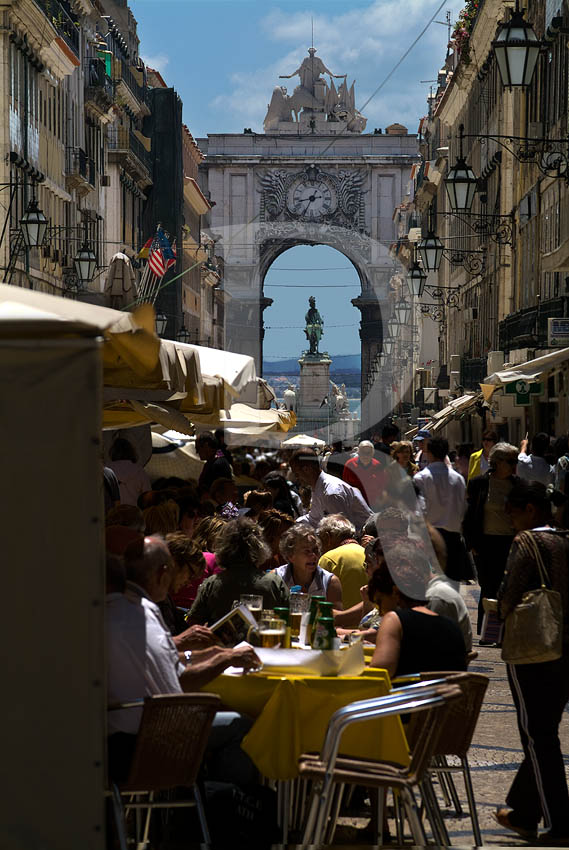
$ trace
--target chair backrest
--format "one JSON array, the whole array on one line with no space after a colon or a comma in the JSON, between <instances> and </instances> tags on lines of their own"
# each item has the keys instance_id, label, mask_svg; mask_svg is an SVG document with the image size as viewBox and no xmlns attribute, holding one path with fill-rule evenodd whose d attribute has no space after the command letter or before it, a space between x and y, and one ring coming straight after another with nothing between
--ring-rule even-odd
<instances>
[{"instance_id":1,"label":"chair backrest","mask_svg":"<svg viewBox=\"0 0 569 850\"><path fill-rule=\"evenodd\" d=\"M121 791L156 791L182 786L193 786L200 767L213 719L222 701L216 694L198 693L187 694L156 695L145 699L142 717L128 779L121 787Z\"/></svg>"},{"instance_id":2,"label":"chair backrest","mask_svg":"<svg viewBox=\"0 0 569 850\"><path fill-rule=\"evenodd\" d=\"M413 741L411 745L411 758L407 773L409 780L416 783L422 781L434 755L438 752L446 732L449 716L453 709L462 700L462 691L458 685L445 682L438 690L440 696L444 697L442 701L413 716L419 721L414 727L415 732Z\"/></svg>"},{"instance_id":3,"label":"chair backrest","mask_svg":"<svg viewBox=\"0 0 569 850\"><path fill-rule=\"evenodd\" d=\"M320 758L326 765L327 774L333 772L343 732L351 724L394 715L420 712L423 717L431 718L433 722L424 724L425 732L412 756L410 768L407 772L423 776L431 757L431 740L437 741L438 729L436 721L439 715L430 713L434 707L444 709L447 702L461 697L460 687L443 683L418 685L383 697L356 702L339 709L330 719Z\"/></svg>"},{"instance_id":4,"label":"chair backrest","mask_svg":"<svg viewBox=\"0 0 569 850\"><path fill-rule=\"evenodd\" d=\"M453 703L450 708L446 723L445 733L440 739L433 755L454 755L464 759L470 747L489 681L487 676L477 673L446 671L448 672L430 672L420 673L423 680L442 679L449 684L455 684L461 689L462 695L461 699Z\"/></svg>"}]
</instances>

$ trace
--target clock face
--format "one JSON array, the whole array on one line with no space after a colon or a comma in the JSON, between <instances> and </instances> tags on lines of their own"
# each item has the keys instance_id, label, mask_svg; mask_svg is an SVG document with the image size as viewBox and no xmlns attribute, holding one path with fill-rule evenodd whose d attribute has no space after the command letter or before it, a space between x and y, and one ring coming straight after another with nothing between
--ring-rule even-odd
<instances>
[{"instance_id":1,"label":"clock face","mask_svg":"<svg viewBox=\"0 0 569 850\"><path fill-rule=\"evenodd\" d=\"M287 207L292 215L310 221L321 220L334 211L337 205L337 200L335 190L325 179L319 178L312 180L303 178L293 182L287 194Z\"/></svg>"}]
</instances>

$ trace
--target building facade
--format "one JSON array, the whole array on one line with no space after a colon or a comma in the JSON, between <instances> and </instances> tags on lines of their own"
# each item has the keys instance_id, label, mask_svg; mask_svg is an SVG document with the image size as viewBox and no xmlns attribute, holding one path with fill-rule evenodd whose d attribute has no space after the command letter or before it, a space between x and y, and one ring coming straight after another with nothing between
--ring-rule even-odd
<instances>
[{"instance_id":1,"label":"building facade","mask_svg":"<svg viewBox=\"0 0 569 850\"><path fill-rule=\"evenodd\" d=\"M466 6L454 36L453 47L438 75L438 86L429 101L429 114L420 122L422 163L413 176L413 222L401 244L411 254L412 243L432 232L444 242L445 256L438 271L429 273L422 307L439 322L439 361L453 395L478 390L485 377L507 362L517 365L556 349L548 334L549 319L569 316L569 233L567 169L568 48L566 4L550 0L528 0L524 14L543 45L529 89L503 87L493 46L499 24L510 19L509 7L501 0L483 0ZM546 431L559 434L568 428L567 398L568 372L564 364L552 372L542 388L524 405L512 394L497 395L489 406L455 426L456 439L478 439L483 425L493 425L508 440L518 443L527 432ZM443 182L461 153L479 180L470 213L452 214Z\"/></svg>"}]
</instances>

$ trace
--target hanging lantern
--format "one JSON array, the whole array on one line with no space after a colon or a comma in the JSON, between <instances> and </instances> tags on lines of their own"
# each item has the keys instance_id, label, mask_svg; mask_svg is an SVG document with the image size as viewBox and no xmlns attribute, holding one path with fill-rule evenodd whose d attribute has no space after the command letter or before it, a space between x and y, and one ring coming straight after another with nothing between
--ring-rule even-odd
<instances>
[{"instance_id":1,"label":"hanging lantern","mask_svg":"<svg viewBox=\"0 0 569 850\"><path fill-rule=\"evenodd\" d=\"M97 264L96 257L89 243L84 242L73 261L77 276L80 282L85 283L91 282L94 276Z\"/></svg>"},{"instance_id":2,"label":"hanging lantern","mask_svg":"<svg viewBox=\"0 0 569 850\"><path fill-rule=\"evenodd\" d=\"M411 307L405 300L401 299L400 301L395 304L395 314L400 325L407 325L410 319L411 315Z\"/></svg>"},{"instance_id":3,"label":"hanging lantern","mask_svg":"<svg viewBox=\"0 0 569 850\"><path fill-rule=\"evenodd\" d=\"M38 206L36 199L32 198L29 202L23 215L20 221L20 227L25 244L27 248L32 248L41 246L43 242L48 225L48 221L43 212Z\"/></svg>"},{"instance_id":4,"label":"hanging lantern","mask_svg":"<svg viewBox=\"0 0 569 850\"><path fill-rule=\"evenodd\" d=\"M435 235L433 231L430 231L427 236L417 244L417 250L420 256L423 268L426 272L433 271L438 271L443 257L444 246L441 240Z\"/></svg>"},{"instance_id":5,"label":"hanging lantern","mask_svg":"<svg viewBox=\"0 0 569 850\"><path fill-rule=\"evenodd\" d=\"M423 294L427 276L422 267L416 262L414 262L407 273L407 281L411 295L415 297L421 298Z\"/></svg>"},{"instance_id":6,"label":"hanging lantern","mask_svg":"<svg viewBox=\"0 0 569 850\"><path fill-rule=\"evenodd\" d=\"M384 340L383 345L383 351L387 356L391 356L393 353L394 346L394 342L393 340L388 338L389 339Z\"/></svg>"},{"instance_id":7,"label":"hanging lantern","mask_svg":"<svg viewBox=\"0 0 569 850\"><path fill-rule=\"evenodd\" d=\"M168 321L168 316L161 311L156 313L155 323L157 335L161 337L165 332L167 327Z\"/></svg>"},{"instance_id":8,"label":"hanging lantern","mask_svg":"<svg viewBox=\"0 0 569 850\"><path fill-rule=\"evenodd\" d=\"M461 155L449 172L445 180L445 185L450 205L452 212L469 212L471 208L477 188L478 181L473 171Z\"/></svg>"},{"instance_id":9,"label":"hanging lantern","mask_svg":"<svg viewBox=\"0 0 569 850\"><path fill-rule=\"evenodd\" d=\"M494 50L501 79L504 87L528 87L531 83L540 51L541 45L531 25L525 19L516 2L516 7L512 12L510 20L500 25L497 36L492 45Z\"/></svg>"},{"instance_id":10,"label":"hanging lantern","mask_svg":"<svg viewBox=\"0 0 569 850\"><path fill-rule=\"evenodd\" d=\"M190 333L188 329L183 325L179 330L177 334L177 341L184 343L190 343Z\"/></svg>"},{"instance_id":11,"label":"hanging lantern","mask_svg":"<svg viewBox=\"0 0 569 850\"><path fill-rule=\"evenodd\" d=\"M397 317L391 317L387 322L388 331L391 337L395 337L399 335L399 323Z\"/></svg>"}]
</instances>

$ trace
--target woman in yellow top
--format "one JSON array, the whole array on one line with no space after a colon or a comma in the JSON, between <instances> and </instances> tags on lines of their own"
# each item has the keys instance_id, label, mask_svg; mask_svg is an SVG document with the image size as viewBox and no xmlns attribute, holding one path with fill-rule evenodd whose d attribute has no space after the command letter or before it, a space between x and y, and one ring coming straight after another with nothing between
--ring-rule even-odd
<instances>
[{"instance_id":1,"label":"woman in yellow top","mask_svg":"<svg viewBox=\"0 0 569 850\"><path fill-rule=\"evenodd\" d=\"M468 471L468 481L475 477L484 473L488 470L489 466L488 456L491 449L498 441L498 436L496 432L492 430L485 430L482 437L483 448L478 451L472 453L470 457Z\"/></svg>"}]
</instances>

